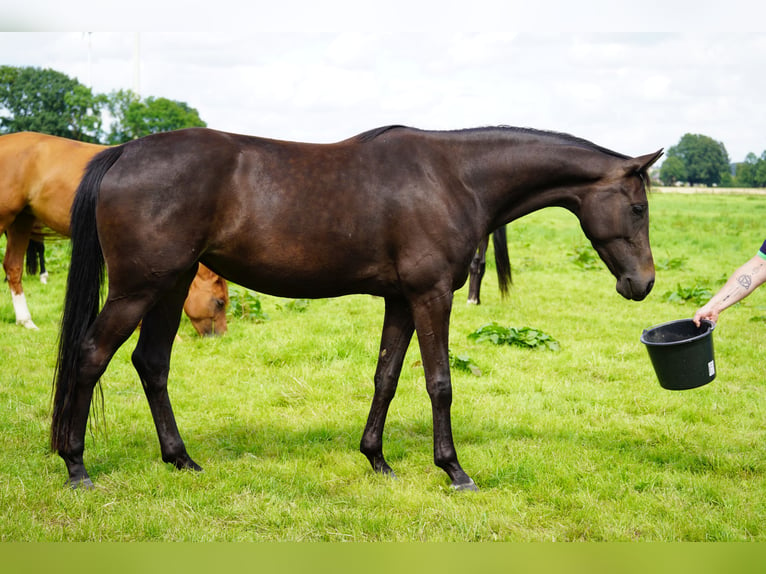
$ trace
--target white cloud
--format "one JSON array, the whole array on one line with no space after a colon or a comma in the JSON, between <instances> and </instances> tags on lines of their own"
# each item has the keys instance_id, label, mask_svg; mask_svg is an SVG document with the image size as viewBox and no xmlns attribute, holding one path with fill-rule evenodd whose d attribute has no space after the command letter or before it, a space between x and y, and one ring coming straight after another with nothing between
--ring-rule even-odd
<instances>
[{"instance_id":1,"label":"white cloud","mask_svg":"<svg viewBox=\"0 0 766 574\"><path fill-rule=\"evenodd\" d=\"M140 37L140 83L142 94L181 100L198 109L203 119L214 128L288 139L334 141L385 123L403 123L425 128L448 129L494 124L508 124L566 131L627 154L637 155L673 145L687 132L704 134L724 142L733 160L742 160L750 150L759 155L766 147L766 114L761 97L766 91L766 77L760 72L766 59L766 34L688 34L525 33L498 31L483 33L455 33L435 28L415 32L378 32L373 20L367 28L344 32L282 32L278 30L251 32L142 33ZM103 93L133 86L135 39L134 33L96 33L0 34L2 64L51 67L86 83L91 76L95 90Z\"/></svg>"}]
</instances>

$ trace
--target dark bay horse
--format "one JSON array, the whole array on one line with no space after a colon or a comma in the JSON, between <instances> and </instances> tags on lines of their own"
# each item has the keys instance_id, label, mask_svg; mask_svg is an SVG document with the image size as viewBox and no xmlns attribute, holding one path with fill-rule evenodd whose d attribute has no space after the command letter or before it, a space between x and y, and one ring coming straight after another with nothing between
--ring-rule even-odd
<instances>
[{"instance_id":1,"label":"dark bay horse","mask_svg":"<svg viewBox=\"0 0 766 574\"><path fill-rule=\"evenodd\" d=\"M17 324L36 330L24 294L22 280L24 257L35 228L45 226L60 236L69 236L70 211L75 192L88 162L107 147L34 132L20 132L0 136L0 234L7 232L7 241L3 264L10 288ZM185 310L196 331L201 335L223 334L227 329L226 308L228 301L228 286L224 279L205 272L191 285Z\"/></svg>"},{"instance_id":2,"label":"dark bay horse","mask_svg":"<svg viewBox=\"0 0 766 574\"><path fill-rule=\"evenodd\" d=\"M616 290L627 299L642 301L652 289L655 275L648 234L647 171L663 151L632 159L569 135L505 127L436 132L389 125L334 144L294 143L194 128L149 136L100 153L89 165L76 194L72 215L72 253L55 378L51 446L65 461L71 486L93 486L83 462L84 440L93 390L113 355L143 319L143 326L132 360L142 382L158 434L163 461L182 469L200 469L189 455L177 428L167 389L171 348L186 292L200 262L227 279L258 292L292 298L322 298L361 293L384 297L385 311L371 408L359 447L377 473L393 474L381 450L384 424L411 337L417 334L433 416L434 463L445 471L456 489L476 489L473 481L460 466L453 441L450 415L452 396L448 351L448 332L453 293L464 284L476 246L496 228L547 205L568 208L578 217L583 231L616 279ZM99 296L105 265L108 272L108 294L99 312Z\"/></svg>"},{"instance_id":3,"label":"dark bay horse","mask_svg":"<svg viewBox=\"0 0 766 574\"><path fill-rule=\"evenodd\" d=\"M493 246L495 255L496 269L499 287L502 297L506 296L512 281L510 263L508 254L506 226L502 226L492 233ZM469 288L467 302L471 304L480 305L480 298L481 285L486 269L486 255L489 243L489 237L484 237L473 256L469 269Z\"/></svg>"},{"instance_id":4,"label":"dark bay horse","mask_svg":"<svg viewBox=\"0 0 766 574\"><path fill-rule=\"evenodd\" d=\"M39 272L41 283L46 284L48 275L45 264L45 251L44 234L34 232L30 237L26 252L26 271L31 276L36 276Z\"/></svg>"}]
</instances>

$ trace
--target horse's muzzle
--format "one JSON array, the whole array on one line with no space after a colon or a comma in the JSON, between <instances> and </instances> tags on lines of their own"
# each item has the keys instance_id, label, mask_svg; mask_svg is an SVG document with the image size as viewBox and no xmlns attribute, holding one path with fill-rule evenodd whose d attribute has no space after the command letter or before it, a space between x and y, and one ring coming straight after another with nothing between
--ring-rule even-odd
<instances>
[{"instance_id":1,"label":"horse's muzzle","mask_svg":"<svg viewBox=\"0 0 766 574\"><path fill-rule=\"evenodd\" d=\"M652 290L655 281L654 277L647 280L643 280L633 277L624 277L617 281L616 289L620 295L629 300L640 301L646 298Z\"/></svg>"}]
</instances>

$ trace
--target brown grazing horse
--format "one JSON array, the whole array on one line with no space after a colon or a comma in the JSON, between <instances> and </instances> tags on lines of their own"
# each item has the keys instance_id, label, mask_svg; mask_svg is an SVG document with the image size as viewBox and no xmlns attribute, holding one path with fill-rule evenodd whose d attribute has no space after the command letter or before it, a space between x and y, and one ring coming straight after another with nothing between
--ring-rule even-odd
<instances>
[{"instance_id":1,"label":"brown grazing horse","mask_svg":"<svg viewBox=\"0 0 766 574\"><path fill-rule=\"evenodd\" d=\"M89 160L108 147L31 132L23 132L0 136L0 234L7 232L7 242L3 265L10 287L17 323L29 328L36 328L24 297L22 282L24 258L33 230L40 222L58 234L68 237L70 224L70 211L75 192ZM200 276L191 286L185 310L197 332L201 335L223 334L227 329L226 308L228 302L228 286L224 279L201 267Z\"/></svg>"},{"instance_id":2,"label":"brown grazing horse","mask_svg":"<svg viewBox=\"0 0 766 574\"><path fill-rule=\"evenodd\" d=\"M384 424L412 335L417 333L433 417L434 460L459 490L477 488L459 464L453 441L450 415L452 396L447 337L454 292L465 283L470 263L480 241L502 225L548 205L569 208L579 219L582 229L617 280L616 289L625 299L644 300L654 284L655 274L648 233L647 170L663 152L631 158L568 135L502 126L441 133L390 125L331 145L279 141L202 129L188 129L145 137L104 151L92 160L78 189L72 212L72 254L55 377L51 445L65 461L71 486L93 486L82 460L87 421L94 388L112 357L142 319L144 325L132 357L152 412L164 461L184 470L201 468L190 458L177 428L167 389L171 349L184 298L200 262L229 280L260 292L292 298L325 298L361 292L385 298L385 312L371 408L360 447L377 473L393 474L381 450ZM99 312L99 300L104 264L108 271L108 295Z\"/></svg>"}]
</instances>

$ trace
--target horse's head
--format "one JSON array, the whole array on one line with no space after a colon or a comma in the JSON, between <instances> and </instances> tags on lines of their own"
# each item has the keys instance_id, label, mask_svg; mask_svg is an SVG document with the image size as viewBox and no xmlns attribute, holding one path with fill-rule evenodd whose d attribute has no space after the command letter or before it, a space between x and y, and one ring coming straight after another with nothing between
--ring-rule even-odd
<instances>
[{"instance_id":1,"label":"horse's head","mask_svg":"<svg viewBox=\"0 0 766 574\"><path fill-rule=\"evenodd\" d=\"M583 231L608 268L617 279L616 289L624 298L640 301L648 295L654 284L655 272L649 239L649 219L646 189L647 169L663 154L661 150L655 153L619 162L617 167L613 168L582 197L578 212Z\"/></svg>"},{"instance_id":2,"label":"horse's head","mask_svg":"<svg viewBox=\"0 0 766 574\"><path fill-rule=\"evenodd\" d=\"M219 335L225 333L227 329L226 310L229 302L228 285L224 279L200 263L198 272L193 281L184 305L184 310L198 333L202 336Z\"/></svg>"}]
</instances>

